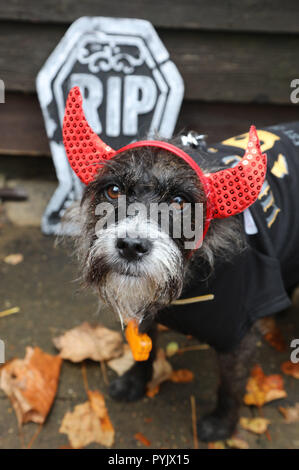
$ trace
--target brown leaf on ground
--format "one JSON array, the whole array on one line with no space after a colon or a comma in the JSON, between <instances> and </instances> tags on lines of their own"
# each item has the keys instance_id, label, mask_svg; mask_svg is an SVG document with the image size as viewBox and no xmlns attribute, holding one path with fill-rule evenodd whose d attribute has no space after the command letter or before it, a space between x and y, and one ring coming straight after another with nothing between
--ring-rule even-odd
<instances>
[{"instance_id":1,"label":"brown leaf on ground","mask_svg":"<svg viewBox=\"0 0 299 470\"><path fill-rule=\"evenodd\" d=\"M44 423L54 400L56 394L62 360L59 356L53 356L44 352L38 347L34 348L26 347L26 354L24 359L14 359L1 368L0 386L10 399L14 408L20 425L27 422L32 421L36 423Z\"/></svg>"},{"instance_id":2,"label":"brown leaf on ground","mask_svg":"<svg viewBox=\"0 0 299 470\"><path fill-rule=\"evenodd\" d=\"M286 343L279 328L276 328L275 330L264 335L264 337L265 341L269 343L273 348L280 352L284 352L287 348Z\"/></svg>"},{"instance_id":3,"label":"brown leaf on ground","mask_svg":"<svg viewBox=\"0 0 299 470\"><path fill-rule=\"evenodd\" d=\"M160 386L158 385L157 385L153 388L148 388L146 392L146 396L150 398L152 398L158 394L160 390Z\"/></svg>"},{"instance_id":4,"label":"brown leaf on ground","mask_svg":"<svg viewBox=\"0 0 299 470\"><path fill-rule=\"evenodd\" d=\"M172 382L179 383L188 383L194 380L194 376L193 372L187 369L180 369L178 370L174 370L171 375L170 379Z\"/></svg>"},{"instance_id":5,"label":"brown leaf on ground","mask_svg":"<svg viewBox=\"0 0 299 470\"><path fill-rule=\"evenodd\" d=\"M213 442L209 442L208 445L208 449L224 449L226 448L225 445L224 441L217 441Z\"/></svg>"},{"instance_id":6,"label":"brown leaf on ground","mask_svg":"<svg viewBox=\"0 0 299 470\"><path fill-rule=\"evenodd\" d=\"M68 331L61 336L53 339L54 344L60 351L60 355L63 359L67 359L73 362L80 362L86 359L90 359L97 361L109 360L120 356L123 352L123 341L120 333L106 328L100 325L92 326L87 322L84 323Z\"/></svg>"},{"instance_id":7,"label":"brown leaf on ground","mask_svg":"<svg viewBox=\"0 0 299 470\"><path fill-rule=\"evenodd\" d=\"M263 371L261 367L258 365L252 369L251 375L247 382L246 389L247 392L244 397L244 403L247 405L254 405L260 407L266 403L278 399L284 398L288 395L284 389L284 385L283 378L278 374L266 376Z\"/></svg>"},{"instance_id":8,"label":"brown leaf on ground","mask_svg":"<svg viewBox=\"0 0 299 470\"><path fill-rule=\"evenodd\" d=\"M280 412L281 412L285 419L285 422L288 423L299 422L299 403L296 403L294 407L287 407L289 408L280 407L278 408Z\"/></svg>"},{"instance_id":9,"label":"brown leaf on ground","mask_svg":"<svg viewBox=\"0 0 299 470\"><path fill-rule=\"evenodd\" d=\"M226 440L226 445L231 448L238 449L249 449L249 443L244 440L238 437L233 437L231 438Z\"/></svg>"},{"instance_id":10,"label":"brown leaf on ground","mask_svg":"<svg viewBox=\"0 0 299 470\"><path fill-rule=\"evenodd\" d=\"M91 406L92 409L99 419L101 419L107 416L107 410L105 404L105 400L103 394L97 390L95 391L88 390L88 396Z\"/></svg>"},{"instance_id":11,"label":"brown leaf on ground","mask_svg":"<svg viewBox=\"0 0 299 470\"><path fill-rule=\"evenodd\" d=\"M281 365L281 369L284 374L289 375L296 379L299 379L299 363L293 363L290 361L286 361Z\"/></svg>"},{"instance_id":12,"label":"brown leaf on ground","mask_svg":"<svg viewBox=\"0 0 299 470\"><path fill-rule=\"evenodd\" d=\"M62 433L67 434L71 445L74 449L84 447L94 442L109 447L113 446L115 432L107 411L103 395L98 391L88 391L89 401L75 406L74 411L72 412L67 412L64 417L59 432Z\"/></svg>"},{"instance_id":13,"label":"brown leaf on ground","mask_svg":"<svg viewBox=\"0 0 299 470\"><path fill-rule=\"evenodd\" d=\"M130 348L128 344L125 344L123 349L123 353L120 357L113 359L109 360L106 364L113 370L120 376L124 374L134 363L135 362Z\"/></svg>"},{"instance_id":14,"label":"brown leaf on ground","mask_svg":"<svg viewBox=\"0 0 299 470\"><path fill-rule=\"evenodd\" d=\"M240 424L242 428L253 433L258 434L262 434L266 432L270 423L270 420L260 417L253 418L249 418L241 417L240 420Z\"/></svg>"},{"instance_id":15,"label":"brown leaf on ground","mask_svg":"<svg viewBox=\"0 0 299 470\"><path fill-rule=\"evenodd\" d=\"M4 262L11 265L16 265L22 262L24 258L22 254L18 253L14 254L11 254L7 256L4 258Z\"/></svg>"},{"instance_id":16,"label":"brown leaf on ground","mask_svg":"<svg viewBox=\"0 0 299 470\"><path fill-rule=\"evenodd\" d=\"M145 423L149 424L150 423L154 420L153 419L152 417L148 418L144 418Z\"/></svg>"},{"instance_id":17,"label":"brown leaf on ground","mask_svg":"<svg viewBox=\"0 0 299 470\"><path fill-rule=\"evenodd\" d=\"M137 440L147 447L151 445L151 442L141 433L139 432L135 434L134 437Z\"/></svg>"},{"instance_id":18,"label":"brown leaf on ground","mask_svg":"<svg viewBox=\"0 0 299 470\"><path fill-rule=\"evenodd\" d=\"M170 379L173 370L171 365L166 359L164 351L161 349L159 349L157 355L156 359L153 364L153 375L152 379L148 384L148 388L149 390L154 389L163 382Z\"/></svg>"},{"instance_id":19,"label":"brown leaf on ground","mask_svg":"<svg viewBox=\"0 0 299 470\"><path fill-rule=\"evenodd\" d=\"M280 352L286 352L287 346L280 329L277 325L275 319L271 317L267 317L260 320L258 326L263 335L265 341L269 343L273 348Z\"/></svg>"}]
</instances>

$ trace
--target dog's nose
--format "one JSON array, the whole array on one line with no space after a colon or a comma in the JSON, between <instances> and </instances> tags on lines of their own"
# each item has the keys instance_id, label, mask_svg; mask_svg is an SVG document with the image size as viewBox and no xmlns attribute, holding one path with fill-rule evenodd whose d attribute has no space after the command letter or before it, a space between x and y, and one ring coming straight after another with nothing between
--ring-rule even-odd
<instances>
[{"instance_id":1,"label":"dog's nose","mask_svg":"<svg viewBox=\"0 0 299 470\"><path fill-rule=\"evenodd\" d=\"M122 257L123 257L130 261L135 260L142 258L146 254L148 254L151 248L152 244L150 240L143 238L133 238L128 237L124 238L119 238L116 243L116 245Z\"/></svg>"}]
</instances>

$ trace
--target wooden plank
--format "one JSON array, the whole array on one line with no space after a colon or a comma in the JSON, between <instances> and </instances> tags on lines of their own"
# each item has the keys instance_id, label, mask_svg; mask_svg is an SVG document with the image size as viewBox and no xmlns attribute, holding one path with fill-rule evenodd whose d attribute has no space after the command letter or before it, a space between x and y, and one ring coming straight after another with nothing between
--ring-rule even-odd
<instances>
[{"instance_id":1,"label":"wooden plank","mask_svg":"<svg viewBox=\"0 0 299 470\"><path fill-rule=\"evenodd\" d=\"M176 131L195 130L201 133L208 134L210 143L244 132L254 123L258 126L262 126L298 120L298 105L286 106L279 105L233 104L192 102L184 101L180 115ZM0 127L1 131L0 148L0 155L50 156L50 153L42 116L36 95L25 95L18 93L9 93L6 97L6 104L0 104Z\"/></svg>"},{"instance_id":2,"label":"wooden plank","mask_svg":"<svg viewBox=\"0 0 299 470\"><path fill-rule=\"evenodd\" d=\"M42 115L36 95L31 95L15 94L7 93L5 104L0 104L0 127L1 131L0 148L0 154L40 156L41 155L50 155L50 151L47 138Z\"/></svg>"},{"instance_id":3,"label":"wooden plank","mask_svg":"<svg viewBox=\"0 0 299 470\"><path fill-rule=\"evenodd\" d=\"M200 133L207 135L207 141L211 144L248 131L251 124L253 124L259 127L269 126L285 122L299 121L299 105L293 105L289 106L285 105L255 104L216 103L192 102L184 101L175 132L179 133L183 131L194 130Z\"/></svg>"},{"instance_id":4,"label":"wooden plank","mask_svg":"<svg viewBox=\"0 0 299 470\"><path fill-rule=\"evenodd\" d=\"M0 19L39 22L71 23L80 16L114 16L133 18L141 17L150 21L157 27L236 31L288 32L299 33L299 5L297 0L273 0L269 2L262 2L258 0L213 0L165 0L161 1L143 0L131 0L127 2L121 2L117 0L85 0L81 2L72 0L19 0L12 0L0 3Z\"/></svg>"},{"instance_id":5,"label":"wooden plank","mask_svg":"<svg viewBox=\"0 0 299 470\"><path fill-rule=\"evenodd\" d=\"M299 76L298 52L299 48L299 36L293 35L263 35L237 34L165 30L161 30L160 35L183 76L186 86L186 100L197 100L239 102L253 102L290 103L290 81ZM31 92L35 90L35 78L37 73L50 53L55 48L67 27L60 25L40 25L26 24L0 23L0 76L5 82L7 90Z\"/></svg>"}]
</instances>

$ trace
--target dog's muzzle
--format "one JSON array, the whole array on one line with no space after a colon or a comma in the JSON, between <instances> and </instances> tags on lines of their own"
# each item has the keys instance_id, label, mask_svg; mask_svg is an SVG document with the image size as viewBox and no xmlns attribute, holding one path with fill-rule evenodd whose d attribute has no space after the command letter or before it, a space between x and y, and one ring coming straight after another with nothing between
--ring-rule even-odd
<instances>
[{"instance_id":1,"label":"dog's muzzle","mask_svg":"<svg viewBox=\"0 0 299 470\"><path fill-rule=\"evenodd\" d=\"M133 317L141 320L149 312L166 305L180 296L182 288L184 275L184 266L182 253L171 237L161 230L155 222L135 216L127 218L116 224L110 224L107 228L99 230L96 234L96 239L89 253L87 265L88 273L92 273L93 283L99 292L100 298L117 312L121 319Z\"/></svg>"}]
</instances>

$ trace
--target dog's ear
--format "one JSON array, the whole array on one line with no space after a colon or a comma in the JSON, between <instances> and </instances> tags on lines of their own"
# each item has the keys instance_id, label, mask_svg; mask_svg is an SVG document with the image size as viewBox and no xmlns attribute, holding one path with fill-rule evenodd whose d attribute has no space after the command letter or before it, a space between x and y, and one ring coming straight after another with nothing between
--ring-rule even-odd
<instances>
[{"instance_id":1,"label":"dog's ear","mask_svg":"<svg viewBox=\"0 0 299 470\"><path fill-rule=\"evenodd\" d=\"M115 151L101 140L98 136L90 127L85 117L83 109L82 97L80 92L79 87L73 87L69 93L67 100L63 125L63 139L68 159L72 168L84 184L88 184L93 180L101 165L101 161L107 160L111 158L115 155Z\"/></svg>"},{"instance_id":2,"label":"dog's ear","mask_svg":"<svg viewBox=\"0 0 299 470\"><path fill-rule=\"evenodd\" d=\"M256 201L262 187L265 178L267 167L267 159L266 154L262 154L257 133L255 127L251 126L249 134L249 139L247 148L244 156L236 166L231 168L225 169L218 172L204 175L207 177L209 190L209 200L211 207L212 218L226 218L237 214L243 211Z\"/></svg>"}]
</instances>

